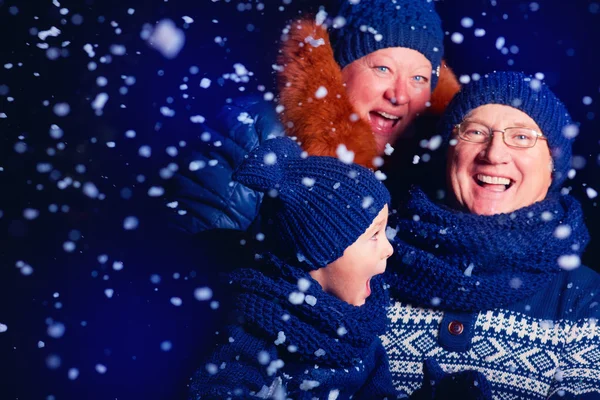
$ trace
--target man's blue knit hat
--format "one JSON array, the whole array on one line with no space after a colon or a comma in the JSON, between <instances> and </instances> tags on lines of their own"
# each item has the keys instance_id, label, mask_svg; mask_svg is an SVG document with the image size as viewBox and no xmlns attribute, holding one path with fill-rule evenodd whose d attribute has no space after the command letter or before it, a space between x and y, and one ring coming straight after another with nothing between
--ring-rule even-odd
<instances>
[{"instance_id":1,"label":"man's blue knit hat","mask_svg":"<svg viewBox=\"0 0 600 400\"><path fill-rule=\"evenodd\" d=\"M462 86L461 90L453 99L447 108L441 121L440 130L447 145L451 137L455 125L461 122L468 113L477 107L488 104L499 104L513 107L529 115L537 124L546 138L551 151L554 167L550 191L558 190L566 179L570 164L572 152L572 137L569 133L574 126L570 116L564 104L551 91L546 84L535 78L518 72L493 72L482 77L478 80Z\"/></svg>"},{"instance_id":2,"label":"man's blue knit hat","mask_svg":"<svg viewBox=\"0 0 600 400\"><path fill-rule=\"evenodd\" d=\"M339 28L333 27L330 36L335 58L338 64L343 68L352 62L377 50L393 47L403 47L413 49L423 54L431 63L432 67L431 88L434 89L438 79L444 50L443 42L444 34L442 30L440 18L436 12L432 0L340 0L341 4L337 15L345 20L345 24Z\"/></svg>"},{"instance_id":3,"label":"man's blue knit hat","mask_svg":"<svg viewBox=\"0 0 600 400\"><path fill-rule=\"evenodd\" d=\"M234 173L233 179L253 189L275 195L274 220L278 234L297 256L307 270L314 270L324 267L342 256L345 249L356 241L367 229L384 206L390 202L389 192L370 170L355 164L347 164L336 158L323 156L309 156L305 157L299 145L289 137L280 137L266 141L251 152Z\"/></svg>"}]
</instances>

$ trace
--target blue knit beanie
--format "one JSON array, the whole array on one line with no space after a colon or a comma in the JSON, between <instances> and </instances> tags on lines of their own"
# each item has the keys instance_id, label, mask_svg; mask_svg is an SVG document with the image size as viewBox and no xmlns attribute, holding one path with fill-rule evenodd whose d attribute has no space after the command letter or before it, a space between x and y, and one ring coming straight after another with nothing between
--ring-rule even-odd
<instances>
[{"instance_id":1,"label":"blue knit beanie","mask_svg":"<svg viewBox=\"0 0 600 400\"><path fill-rule=\"evenodd\" d=\"M430 61L432 66L431 89L435 89L440 71L441 61L444 52L443 35L440 18L436 12L432 0L340 0L341 4L337 15L345 19L345 24L341 27L332 29L330 37L336 61L342 68L354 61L377 50L393 47L401 47L413 49L421 53Z\"/></svg>"},{"instance_id":2,"label":"blue knit beanie","mask_svg":"<svg viewBox=\"0 0 600 400\"><path fill-rule=\"evenodd\" d=\"M262 145L252 151L234 173L233 179L252 189L275 195L273 211L277 232L286 244L295 254L308 271L322 268L341 257L345 249L356 241L367 229L384 206L390 202L389 192L381 182L377 180L373 172L357 164L347 164L336 158L323 156L309 156L305 157L299 145L287 136L266 140Z\"/></svg>"},{"instance_id":3,"label":"blue knit beanie","mask_svg":"<svg viewBox=\"0 0 600 400\"><path fill-rule=\"evenodd\" d=\"M566 179L570 164L572 152L572 139L565 135L565 127L573 124L570 116L565 106L551 91L546 84L530 76L517 72L493 72L482 77L478 80L462 86L461 90L453 99L447 108L441 122L440 131L444 137L444 142L448 144L455 125L461 122L468 113L477 107L488 104L498 104L511 106L525 113L535 121L548 141L548 145L551 151L554 167L550 191L557 191Z\"/></svg>"}]
</instances>

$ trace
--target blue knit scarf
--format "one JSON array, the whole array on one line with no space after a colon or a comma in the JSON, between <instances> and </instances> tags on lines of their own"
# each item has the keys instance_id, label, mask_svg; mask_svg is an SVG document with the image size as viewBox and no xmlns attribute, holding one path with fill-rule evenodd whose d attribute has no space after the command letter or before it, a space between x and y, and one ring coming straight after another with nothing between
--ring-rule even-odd
<instances>
[{"instance_id":1,"label":"blue knit scarf","mask_svg":"<svg viewBox=\"0 0 600 400\"><path fill-rule=\"evenodd\" d=\"M545 285L582 253L589 240L589 235L584 223L580 203L569 195L549 194L546 199L508 214L485 216L462 212L433 203L418 187L410 190L408 202L390 217L390 226L397 230L394 255L388 261L386 282L390 284L392 297L417 305L455 311L469 312L497 308L527 298Z\"/></svg>"},{"instance_id":2,"label":"blue knit scarf","mask_svg":"<svg viewBox=\"0 0 600 400\"><path fill-rule=\"evenodd\" d=\"M235 288L241 292L236 301L236 309L244 318L245 328L257 335L275 341L281 331L285 336L285 342L279 346L286 348L291 344L298 349L289 357L300 357L306 362L333 368L353 366L362 359L377 336L384 333L386 324L386 308L389 298L383 287L381 276L373 278L371 282L372 293L364 305L359 307L351 305L330 294L325 293L317 281L313 280L308 273L297 267L285 263L274 256L268 255L269 260L259 269L240 269L231 274L231 280ZM311 306L312 298L298 305L292 304L289 299L292 292L300 293L298 282L300 278L306 278L311 284L303 296L313 296L317 303Z\"/></svg>"}]
</instances>

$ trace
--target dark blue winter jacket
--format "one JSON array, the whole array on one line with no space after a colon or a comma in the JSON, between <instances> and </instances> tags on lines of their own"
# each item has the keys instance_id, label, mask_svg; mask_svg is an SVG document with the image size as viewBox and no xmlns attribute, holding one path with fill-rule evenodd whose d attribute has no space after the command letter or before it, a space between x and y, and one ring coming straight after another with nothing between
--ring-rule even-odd
<instances>
[{"instance_id":1,"label":"dark blue winter jacket","mask_svg":"<svg viewBox=\"0 0 600 400\"><path fill-rule=\"evenodd\" d=\"M217 116L204 124L196 137L188 141L187 152L182 154L183 161L178 172L171 181L168 196L170 207L175 209L173 223L177 229L193 234L216 228L246 231L257 217L262 199L262 194L231 180L232 173L250 151L267 139L285 134L279 120L273 103L265 101L256 96L238 98L231 104L225 106Z\"/></svg>"}]
</instances>

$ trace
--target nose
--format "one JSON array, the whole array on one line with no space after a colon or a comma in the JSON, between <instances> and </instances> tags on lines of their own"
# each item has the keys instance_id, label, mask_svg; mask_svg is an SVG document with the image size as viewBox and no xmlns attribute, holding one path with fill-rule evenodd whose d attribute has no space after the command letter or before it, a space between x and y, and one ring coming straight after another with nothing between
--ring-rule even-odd
<instances>
[{"instance_id":1,"label":"nose","mask_svg":"<svg viewBox=\"0 0 600 400\"><path fill-rule=\"evenodd\" d=\"M503 140L501 132L495 131L490 141L486 144L486 148L480 153L480 158L487 162L491 164L504 164L510 162L511 157L510 154L510 149L506 145Z\"/></svg>"},{"instance_id":2,"label":"nose","mask_svg":"<svg viewBox=\"0 0 600 400\"><path fill-rule=\"evenodd\" d=\"M386 99L394 105L405 105L410 101L410 97L408 91L408 87L406 81L402 77L398 77L398 78L391 82L384 95Z\"/></svg>"},{"instance_id":3,"label":"nose","mask_svg":"<svg viewBox=\"0 0 600 400\"><path fill-rule=\"evenodd\" d=\"M393 253L394 250L386 235L384 246L382 252L382 259L386 259L390 257Z\"/></svg>"}]
</instances>

